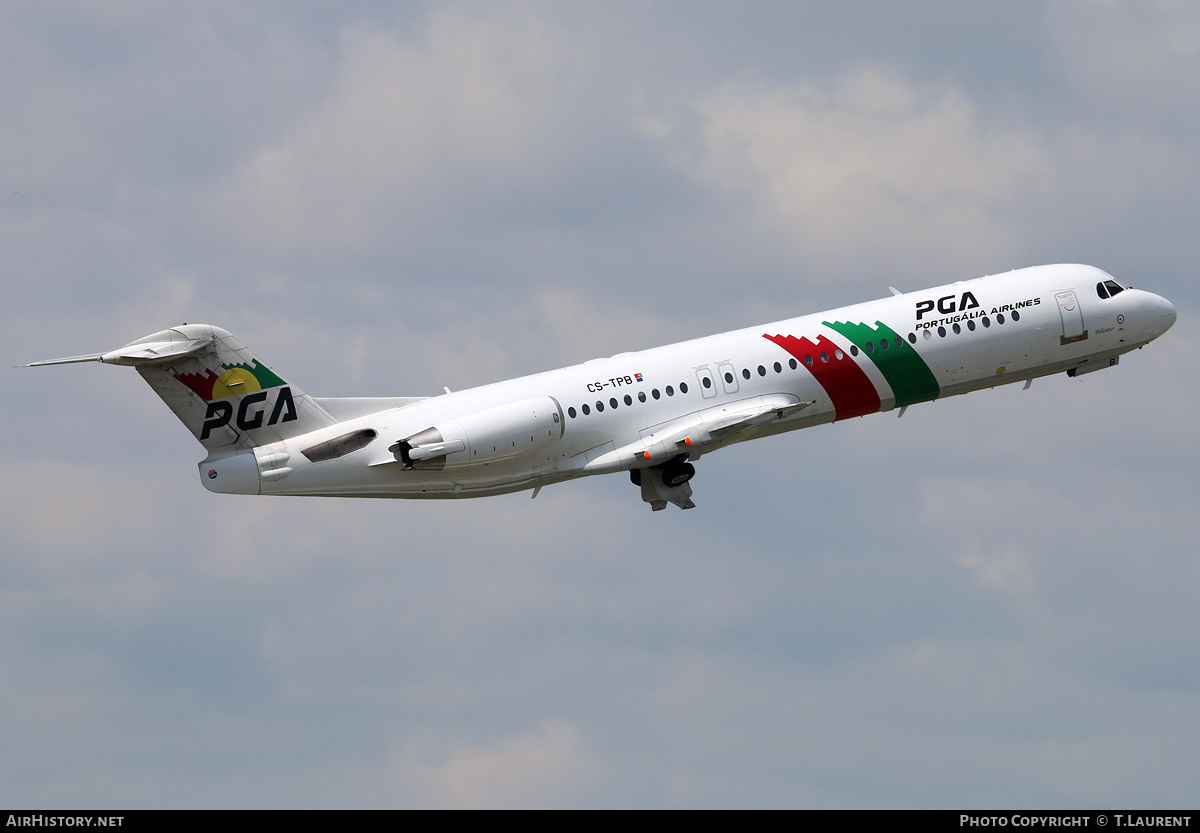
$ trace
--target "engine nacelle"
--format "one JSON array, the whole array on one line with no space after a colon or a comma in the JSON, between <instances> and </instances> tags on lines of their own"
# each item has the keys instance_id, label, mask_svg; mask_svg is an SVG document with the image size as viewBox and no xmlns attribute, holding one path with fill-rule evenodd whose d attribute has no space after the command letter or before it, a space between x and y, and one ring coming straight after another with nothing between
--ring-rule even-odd
<instances>
[{"instance_id":1,"label":"engine nacelle","mask_svg":"<svg viewBox=\"0 0 1200 833\"><path fill-rule=\"evenodd\" d=\"M551 396L521 400L476 412L435 425L388 447L407 469L434 470L490 464L539 451L555 443L563 435L563 416L559 404Z\"/></svg>"}]
</instances>

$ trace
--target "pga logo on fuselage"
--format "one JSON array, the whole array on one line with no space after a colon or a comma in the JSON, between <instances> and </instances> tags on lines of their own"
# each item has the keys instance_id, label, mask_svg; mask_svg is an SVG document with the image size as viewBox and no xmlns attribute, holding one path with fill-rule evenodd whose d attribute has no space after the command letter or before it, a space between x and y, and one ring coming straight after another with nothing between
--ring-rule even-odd
<instances>
[{"instance_id":1,"label":"pga logo on fuselage","mask_svg":"<svg viewBox=\"0 0 1200 833\"><path fill-rule=\"evenodd\" d=\"M941 314L946 315L971 309L978 308L980 304L971 292L967 290L956 300L956 295L949 295L933 300L926 300L918 301L916 305L916 318L919 322L925 313L933 312L935 308Z\"/></svg>"},{"instance_id":2,"label":"pga logo on fuselage","mask_svg":"<svg viewBox=\"0 0 1200 833\"><path fill-rule=\"evenodd\" d=\"M278 387L278 395L271 409L268 418L267 411L269 390L261 390L245 394L237 405L235 418L234 404L227 399L219 399L208 403L207 410L199 439L202 441L208 439L213 430L229 425L231 420L240 431L250 431L258 428L296 420L298 417L290 386Z\"/></svg>"}]
</instances>

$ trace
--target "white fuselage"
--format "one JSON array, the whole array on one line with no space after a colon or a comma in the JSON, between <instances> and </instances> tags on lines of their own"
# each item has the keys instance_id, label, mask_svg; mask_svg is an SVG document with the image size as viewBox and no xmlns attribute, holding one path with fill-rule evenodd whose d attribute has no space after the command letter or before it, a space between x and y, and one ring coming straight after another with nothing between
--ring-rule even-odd
<instances>
[{"instance_id":1,"label":"white fuselage","mask_svg":"<svg viewBox=\"0 0 1200 833\"><path fill-rule=\"evenodd\" d=\"M623 354L394 407L234 455L212 456L200 465L203 483L214 490L268 494L420 498L470 497L526 489L580 476L649 467L669 459L690 459L732 443L1059 372L1108 367L1116 357L1156 338L1174 323L1175 308L1155 294L1128 289L1107 298L1096 286L1112 278L1091 266L1061 265L1023 269L638 352ZM331 457L312 453L315 446L349 436L368 438L350 452ZM399 445L412 437L410 458L405 460ZM218 481L214 472L228 469L231 476Z\"/></svg>"}]
</instances>

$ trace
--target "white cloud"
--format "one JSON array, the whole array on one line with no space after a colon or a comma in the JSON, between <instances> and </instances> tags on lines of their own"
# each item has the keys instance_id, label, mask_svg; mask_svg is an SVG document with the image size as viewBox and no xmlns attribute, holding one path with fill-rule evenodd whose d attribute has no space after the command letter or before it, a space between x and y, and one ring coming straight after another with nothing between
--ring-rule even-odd
<instances>
[{"instance_id":1,"label":"white cloud","mask_svg":"<svg viewBox=\"0 0 1200 833\"><path fill-rule=\"evenodd\" d=\"M997 590L1009 592L1019 595L1026 595L1034 589L1036 583L1026 555L1008 547L995 552L970 551L959 556L959 563L976 573L983 584Z\"/></svg>"},{"instance_id":2,"label":"white cloud","mask_svg":"<svg viewBox=\"0 0 1200 833\"><path fill-rule=\"evenodd\" d=\"M335 89L306 122L257 154L227 181L215 198L216 219L254 247L277 253L335 252L344 255L396 244L397 239L417 246L423 237L462 220L452 215L490 198L494 185L521 191L528 180L542 181L552 157L563 151L554 141L566 122L560 110L580 60L564 34L542 21L527 6L508 6L482 14L450 6L433 10L415 38L399 32L352 27L343 32Z\"/></svg>"},{"instance_id":3,"label":"white cloud","mask_svg":"<svg viewBox=\"0 0 1200 833\"><path fill-rule=\"evenodd\" d=\"M650 513L622 476L556 485L540 494L446 503L237 498L207 494L196 480L200 449L131 370L77 367L11 372L3 419L0 741L11 754L2 781L26 802L165 804L506 806L604 804L1157 804L1188 796L1195 779L1195 460L1190 282L1167 291L1155 259L1190 265L1194 25L1093 4L1088 27L1064 4L1049 47L1007 17L1010 44L1033 52L1021 75L968 57L971 33L956 55L867 47L827 61L804 51L838 12L813 6L795 31L719 31L701 14L676 28L674 9L629 18L550 5L430 5L397 15L264 6L262 12L162 9L148 30L137 5L80 16L35 4L4 9L4 158L12 174L0 225L9 261L3 337L11 363L112 347L204 309L315 395L429 393L695 335L695 314L729 324L748 308L789 315L831 284L822 268L866 275L882 295L886 270L968 277L1033 251L1093 259L1099 237L1138 269L1112 270L1181 304L1177 329L1112 372L990 392L735 447L701 462L695 511ZM1163 229L1160 248L1129 241L1147 228ZM217 210L216 230L192 228L198 212ZM380 256L375 271L352 262L363 252ZM939 17L959 45L965 31Z\"/></svg>"},{"instance_id":4,"label":"white cloud","mask_svg":"<svg viewBox=\"0 0 1200 833\"><path fill-rule=\"evenodd\" d=\"M1200 10L1194 4L1177 0L1159 0L1134 6L1120 3L1052 4L1049 9L1050 29L1061 51L1062 69L1078 91L1087 96L1092 107L1101 112L1154 114L1168 124L1178 119L1193 123L1196 116L1193 108L1178 108L1178 102L1194 100L1200 90L1196 69L1200 56Z\"/></svg>"},{"instance_id":5,"label":"white cloud","mask_svg":"<svg viewBox=\"0 0 1200 833\"><path fill-rule=\"evenodd\" d=\"M882 256L909 265L928 260L935 250L940 262L961 263L964 269L1011 251L1017 236L1004 215L1019 199L1045 187L1053 169L1049 155L1031 130L1008 126L997 128L983 123L965 93L950 86L918 85L892 70L871 67L846 74L833 85L728 83L694 101L697 118L694 137L680 123L669 127L656 119L646 129L674 145L670 151L681 169L730 194L743 194L753 208L759 229L817 263L878 262Z\"/></svg>"},{"instance_id":6,"label":"white cloud","mask_svg":"<svg viewBox=\"0 0 1200 833\"><path fill-rule=\"evenodd\" d=\"M5 541L7 554L33 565L46 574L72 575L102 566L103 561L117 557L129 563L128 551L145 546L151 541L156 530L138 524L114 523L113 519L128 511L132 500L136 502L135 511L153 513L170 505L169 496L155 492L127 475L102 471L90 463L49 459L5 462L0 484L0 501L6 509L0 519L0 536ZM108 482L109 488L100 490L94 487L97 482Z\"/></svg>"},{"instance_id":7,"label":"white cloud","mask_svg":"<svg viewBox=\"0 0 1200 833\"><path fill-rule=\"evenodd\" d=\"M537 729L490 744L454 744L427 734L404 739L394 746L389 772L375 786L381 790L375 797L383 803L396 803L405 806L470 809L568 806L582 801L593 789L604 768L602 759L588 744L574 725L564 720L547 719Z\"/></svg>"}]
</instances>

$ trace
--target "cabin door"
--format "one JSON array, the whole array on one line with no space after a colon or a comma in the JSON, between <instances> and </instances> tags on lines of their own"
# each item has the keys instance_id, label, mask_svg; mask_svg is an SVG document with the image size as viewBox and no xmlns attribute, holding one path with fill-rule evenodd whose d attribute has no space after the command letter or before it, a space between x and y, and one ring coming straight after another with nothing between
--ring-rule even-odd
<instances>
[{"instance_id":1,"label":"cabin door","mask_svg":"<svg viewBox=\"0 0 1200 833\"><path fill-rule=\"evenodd\" d=\"M1085 328L1080 305L1074 291L1067 290L1056 293L1055 297L1057 301L1062 323L1062 334L1059 342L1063 345L1087 339L1087 332Z\"/></svg>"}]
</instances>

